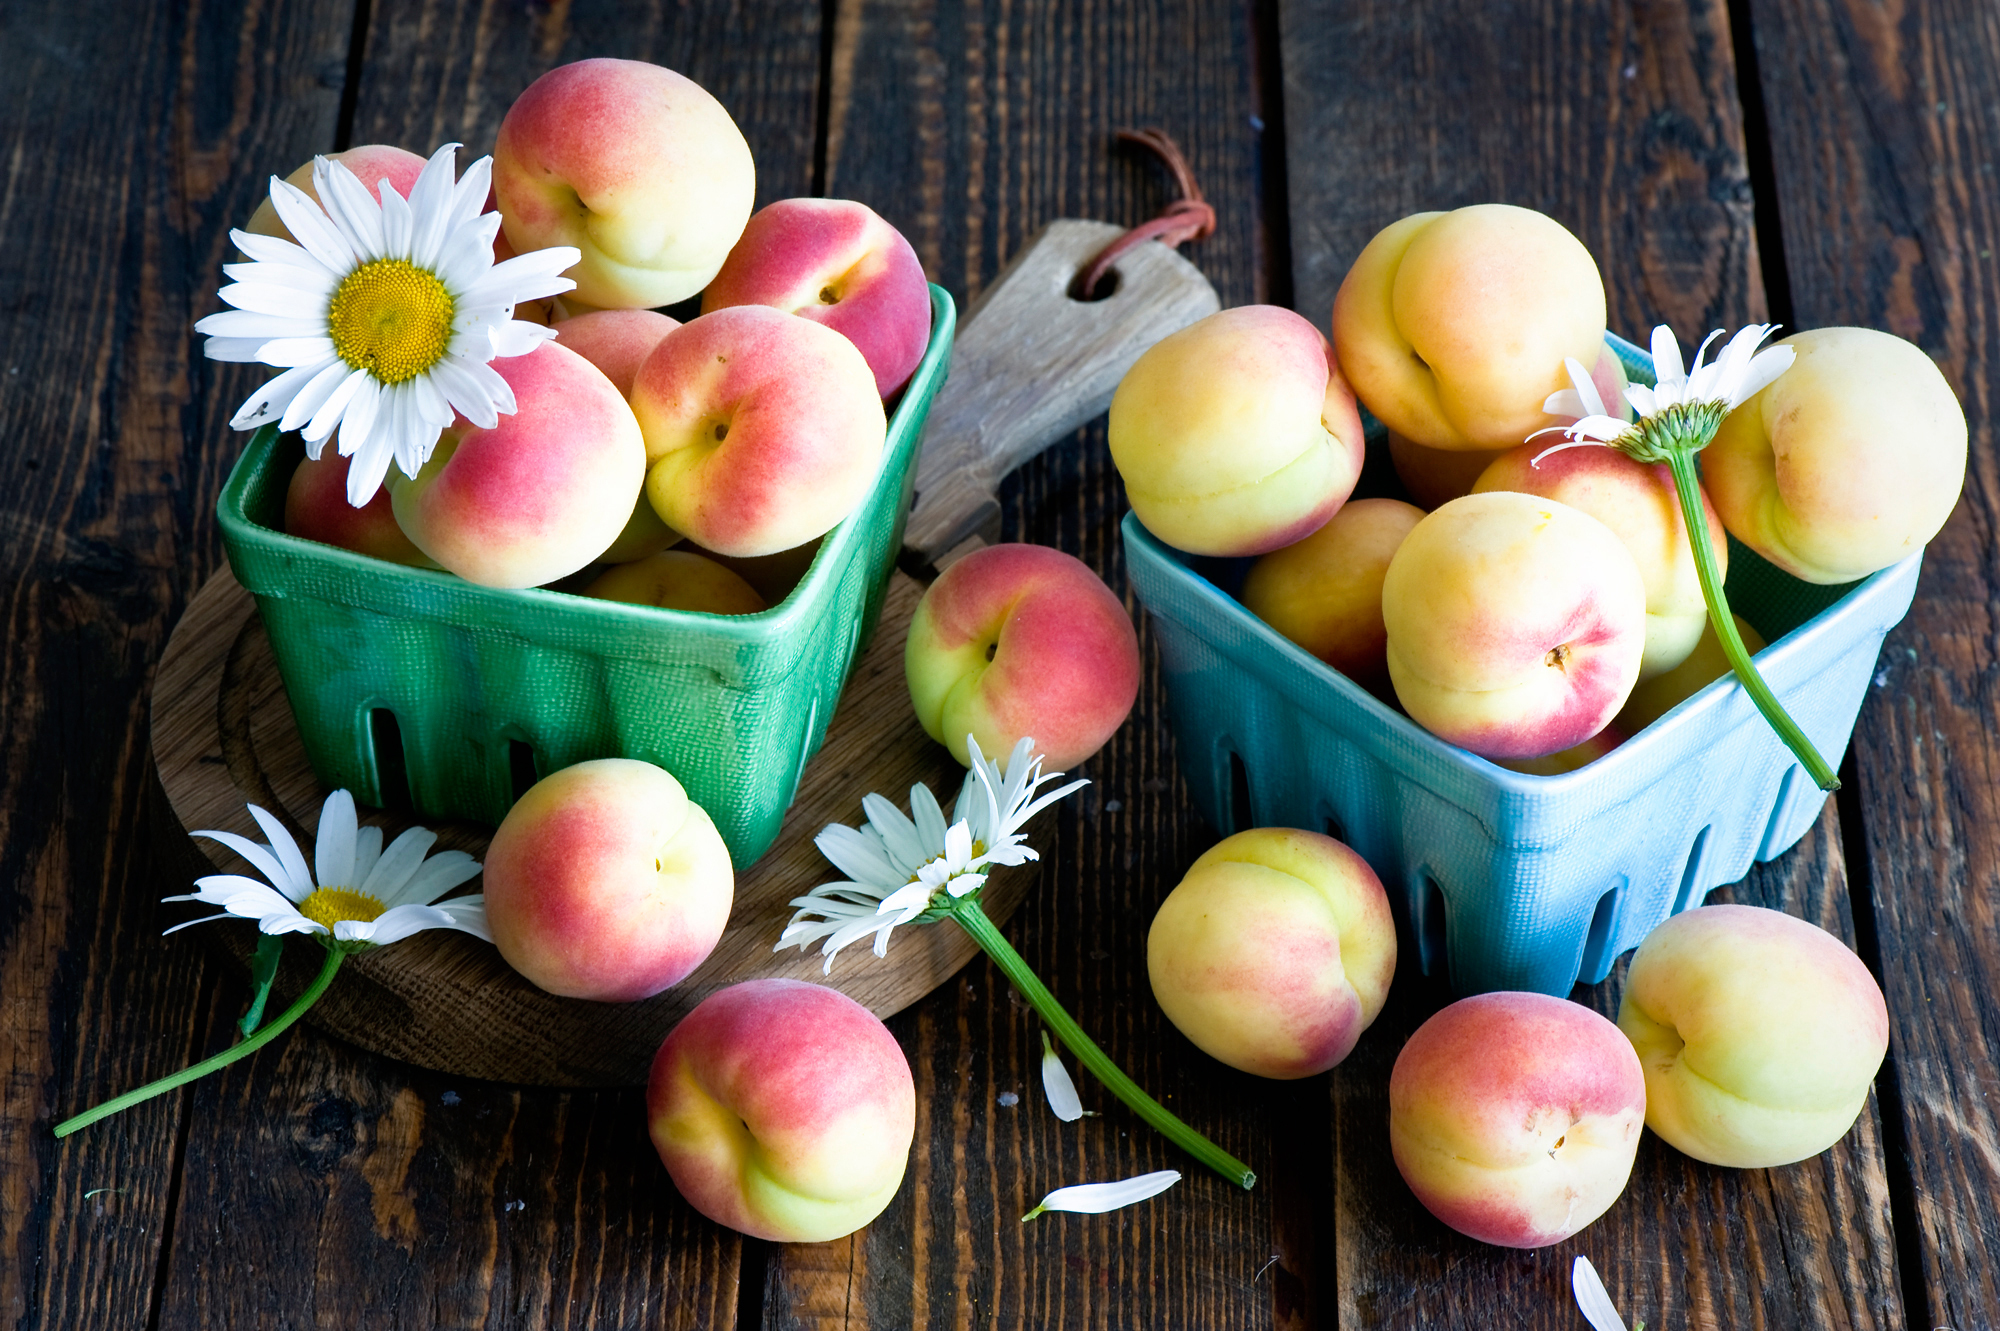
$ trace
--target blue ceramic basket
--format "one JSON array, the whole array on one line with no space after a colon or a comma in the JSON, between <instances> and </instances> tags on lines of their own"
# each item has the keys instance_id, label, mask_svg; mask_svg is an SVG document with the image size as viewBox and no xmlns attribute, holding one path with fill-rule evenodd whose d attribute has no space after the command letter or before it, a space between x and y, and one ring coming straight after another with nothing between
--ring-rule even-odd
<instances>
[{"instance_id":1,"label":"blue ceramic basket","mask_svg":"<svg viewBox=\"0 0 2000 1331\"><path fill-rule=\"evenodd\" d=\"M1579 979L1595 984L1658 924L1795 845L1816 820L1824 798L1731 675L1716 681L1605 756L1577 771L1550 778L1514 773L1437 738L1268 627L1233 598L1250 561L1198 559L1162 545L1129 513L1121 528L1132 582L1155 621L1181 763L1198 810L1221 832L1280 825L1326 831L1351 846L1374 867L1401 911L1425 974L1447 973L1456 991L1528 990L1565 995ZM1885 635L1908 612L1922 553L1851 585L1824 588L1793 579L1732 539L1726 590L1733 608L1771 640L1755 659L1764 677L1821 752L1836 764L1845 750ZM1607 337L1636 382L1653 382L1650 357L1623 339Z\"/></svg>"}]
</instances>

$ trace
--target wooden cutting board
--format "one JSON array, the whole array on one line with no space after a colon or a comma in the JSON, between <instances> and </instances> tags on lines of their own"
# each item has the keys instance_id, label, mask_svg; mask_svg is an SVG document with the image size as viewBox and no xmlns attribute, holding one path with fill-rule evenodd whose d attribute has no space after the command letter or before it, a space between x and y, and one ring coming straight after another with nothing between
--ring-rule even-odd
<instances>
[{"instance_id":1,"label":"wooden cutting board","mask_svg":"<svg viewBox=\"0 0 2000 1331\"><path fill-rule=\"evenodd\" d=\"M738 874L733 912L716 951L683 983L642 1003L612 1004L557 998L525 982L486 944L452 931L431 931L351 959L307 1020L357 1046L462 1076L541 1085L643 1084L654 1052L673 1024L707 993L750 978L788 976L832 984L884 1017L912 1003L961 968L978 949L951 923L899 929L885 958L875 958L865 941L842 952L829 975L816 952L772 951L797 895L838 876L812 842L828 822L858 823L861 795L874 790L905 806L910 785L922 780L948 804L964 772L916 723L903 675L903 645L923 584L894 573L879 628L855 665L819 753L810 762L774 847ZM995 534L998 484L1012 468L1102 411L1123 371L1154 341L1219 308L1212 286L1185 259L1160 244L1145 244L1119 260L1117 291L1103 301L1081 302L1066 294L1078 268L1122 231L1109 223L1064 220L1045 227L960 323L951 377L932 405L904 562L929 571ZM152 744L161 782L182 827L259 835L244 806L254 802L282 818L309 853L326 790L311 772L254 601L225 569L203 586L177 625L154 678ZM188 840L166 851L190 878L213 869L253 872L215 842ZM271 1009L303 989L320 962L319 948L301 940L288 945ZM1004 922L1035 879L1028 866L998 871L984 890L987 913ZM248 922L225 921L196 928L246 967L257 936ZM425 820L446 846L483 854L490 827ZM365 808L362 817L392 837L411 820Z\"/></svg>"}]
</instances>

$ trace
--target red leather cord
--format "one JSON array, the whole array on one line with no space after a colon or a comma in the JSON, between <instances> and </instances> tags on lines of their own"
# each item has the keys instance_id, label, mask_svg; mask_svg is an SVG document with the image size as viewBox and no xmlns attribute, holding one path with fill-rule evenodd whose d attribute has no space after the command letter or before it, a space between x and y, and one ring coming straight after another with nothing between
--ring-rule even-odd
<instances>
[{"instance_id":1,"label":"red leather cord","mask_svg":"<svg viewBox=\"0 0 2000 1331\"><path fill-rule=\"evenodd\" d=\"M1144 145L1160 157L1175 177L1181 197L1166 207L1159 215L1123 233L1093 259L1075 288L1080 297L1087 300L1119 258L1136 246L1152 239L1173 247L1209 236L1217 226L1214 208L1204 200L1191 168L1175 141L1161 129L1119 130L1115 134L1119 140Z\"/></svg>"}]
</instances>

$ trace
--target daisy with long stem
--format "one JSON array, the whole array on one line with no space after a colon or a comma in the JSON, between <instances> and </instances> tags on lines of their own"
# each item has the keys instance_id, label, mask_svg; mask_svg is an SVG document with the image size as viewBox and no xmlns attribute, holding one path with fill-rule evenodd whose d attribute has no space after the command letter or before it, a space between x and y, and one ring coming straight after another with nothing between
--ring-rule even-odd
<instances>
[{"instance_id":1,"label":"daisy with long stem","mask_svg":"<svg viewBox=\"0 0 2000 1331\"><path fill-rule=\"evenodd\" d=\"M494 263L493 246L501 215L485 210L492 159L479 159L454 181L455 144L446 144L427 161L406 200L383 179L372 193L344 164L316 157L312 180L318 199L273 176L270 200L295 242L234 229L231 240L253 261L224 266L232 282L218 293L233 308L198 321L208 359L268 364L282 369L239 407L230 426L247 431L275 421L283 431L299 430L314 460L338 428L338 453L350 457L348 499L359 508L377 492L392 461L413 478L456 413L486 429L517 409L513 392L489 361L528 353L554 332L512 317L515 304L571 290L575 282L559 275L582 258L575 247L555 246Z\"/></svg>"},{"instance_id":2,"label":"daisy with long stem","mask_svg":"<svg viewBox=\"0 0 2000 1331\"><path fill-rule=\"evenodd\" d=\"M202 1062L114 1098L55 1126L57 1138L211 1073L255 1052L296 1022L327 990L347 955L392 943L429 928L453 928L491 942L482 895L439 899L480 872L480 865L462 850L429 854L437 835L419 827L409 828L384 848L382 828L359 826L350 792L339 789L328 798L321 810L313 866L278 819L253 804L248 811L269 840L263 844L229 831L192 832L231 848L269 881L229 873L198 878L196 893L166 897L166 901L195 901L221 907L221 913L173 926L166 933L207 921L234 917L256 920L260 933L260 988L243 1028L247 1038ZM279 1017L259 1029L257 1021L277 952L262 945L294 933L308 934L325 949L320 971L306 991Z\"/></svg>"},{"instance_id":3,"label":"daisy with long stem","mask_svg":"<svg viewBox=\"0 0 2000 1331\"><path fill-rule=\"evenodd\" d=\"M1149 1124L1222 1176L1247 1189L1255 1183L1255 1173L1169 1111L1134 1083L1082 1030L980 907L979 897L990 866L1022 864L1039 858L1019 830L1034 814L1087 783L1077 780L1045 794L1039 789L1062 775L1043 772L1031 738L1021 739L1004 765L987 759L969 735L970 764L950 820L926 784L912 787L908 816L879 794L864 796L865 826L828 825L815 842L847 879L820 885L790 903L797 908L774 950L820 942L828 973L840 948L873 934L875 955L884 956L892 931L906 924L950 919L974 939L1085 1068Z\"/></svg>"},{"instance_id":4,"label":"daisy with long stem","mask_svg":"<svg viewBox=\"0 0 2000 1331\"><path fill-rule=\"evenodd\" d=\"M1537 433L1561 432L1568 441L1547 451L1589 444L1608 445L1644 464L1666 463L1670 469L1711 622L1728 660L1758 709L1823 791L1839 788L1838 777L1761 677L1735 626L1713 552L1700 489L1697 455L1711 442L1728 413L1757 394L1792 365L1795 353L1784 345L1757 350L1776 325L1749 325L1730 338L1714 362L1704 363L1708 348L1723 332L1717 329L1700 345L1691 370L1684 370L1680 348L1670 327L1656 326L1650 339L1657 383L1628 385L1624 394L1639 418L1631 423L1609 414L1586 369L1572 358L1565 362L1573 387L1550 395L1543 408L1550 413L1580 417L1571 425Z\"/></svg>"}]
</instances>

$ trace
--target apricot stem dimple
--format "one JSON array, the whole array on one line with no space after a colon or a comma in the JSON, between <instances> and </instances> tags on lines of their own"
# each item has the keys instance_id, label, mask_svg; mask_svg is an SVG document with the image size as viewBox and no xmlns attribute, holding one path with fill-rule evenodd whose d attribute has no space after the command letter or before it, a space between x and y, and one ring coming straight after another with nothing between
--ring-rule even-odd
<instances>
[{"instance_id":1,"label":"apricot stem dimple","mask_svg":"<svg viewBox=\"0 0 2000 1331\"><path fill-rule=\"evenodd\" d=\"M727 436L729 428L727 422L720 422L715 425L713 432L714 439L718 442L724 441Z\"/></svg>"},{"instance_id":2,"label":"apricot stem dimple","mask_svg":"<svg viewBox=\"0 0 2000 1331\"><path fill-rule=\"evenodd\" d=\"M1560 644L1549 650L1544 659L1546 665L1566 672L1566 664L1572 649L1569 644Z\"/></svg>"},{"instance_id":3,"label":"apricot stem dimple","mask_svg":"<svg viewBox=\"0 0 2000 1331\"><path fill-rule=\"evenodd\" d=\"M839 293L829 284L822 288L819 293L818 298L821 303L827 305L837 304L840 298Z\"/></svg>"}]
</instances>

